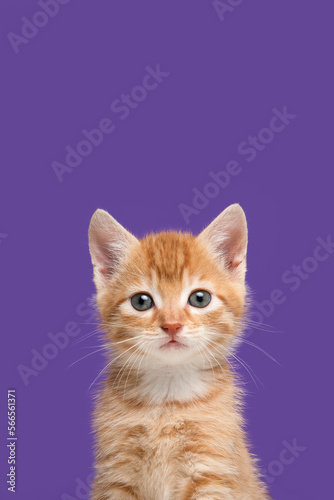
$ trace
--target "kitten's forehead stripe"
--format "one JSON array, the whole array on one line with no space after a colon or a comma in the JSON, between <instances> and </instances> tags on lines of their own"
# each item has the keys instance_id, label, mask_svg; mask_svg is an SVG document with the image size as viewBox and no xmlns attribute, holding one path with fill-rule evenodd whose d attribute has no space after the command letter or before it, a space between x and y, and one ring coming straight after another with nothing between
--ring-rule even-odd
<instances>
[{"instance_id":1,"label":"kitten's forehead stripe","mask_svg":"<svg viewBox=\"0 0 334 500\"><path fill-rule=\"evenodd\" d=\"M159 280L174 281L178 281L182 280L185 269L189 264L191 256L190 248L194 236L187 234L182 234L173 232L167 233L159 233L155 235L151 234L142 240L141 244L144 256L147 260L147 266L150 271L154 271Z\"/></svg>"}]
</instances>

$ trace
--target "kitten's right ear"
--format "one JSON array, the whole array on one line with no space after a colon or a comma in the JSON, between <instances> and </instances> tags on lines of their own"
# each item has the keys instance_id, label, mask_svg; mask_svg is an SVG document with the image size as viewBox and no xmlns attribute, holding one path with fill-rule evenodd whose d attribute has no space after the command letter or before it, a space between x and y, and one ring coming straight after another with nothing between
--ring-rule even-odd
<instances>
[{"instance_id":1,"label":"kitten's right ear","mask_svg":"<svg viewBox=\"0 0 334 500\"><path fill-rule=\"evenodd\" d=\"M244 281L246 270L246 257L248 236L247 235L247 224L245 215L243 210L239 204L233 204L227 208L197 236L202 240L209 244L212 250L219 260L222 260L232 279Z\"/></svg>"},{"instance_id":2,"label":"kitten's right ear","mask_svg":"<svg viewBox=\"0 0 334 500\"><path fill-rule=\"evenodd\" d=\"M89 246L94 272L94 281L98 291L106 287L110 278L117 268L131 246L139 241L129 232L104 210L96 210L91 219L89 229Z\"/></svg>"}]
</instances>

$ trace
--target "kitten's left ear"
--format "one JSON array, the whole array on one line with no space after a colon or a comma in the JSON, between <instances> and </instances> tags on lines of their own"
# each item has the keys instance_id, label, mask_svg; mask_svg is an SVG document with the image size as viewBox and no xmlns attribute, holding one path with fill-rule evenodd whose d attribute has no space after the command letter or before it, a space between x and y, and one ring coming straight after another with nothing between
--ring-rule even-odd
<instances>
[{"instance_id":1,"label":"kitten's left ear","mask_svg":"<svg viewBox=\"0 0 334 500\"><path fill-rule=\"evenodd\" d=\"M246 258L248 237L247 234L247 224L245 215L243 210L239 204L233 204L227 208L208 226L201 232L198 238L209 244L215 255L222 260L226 268L233 279L244 281L246 270Z\"/></svg>"}]
</instances>

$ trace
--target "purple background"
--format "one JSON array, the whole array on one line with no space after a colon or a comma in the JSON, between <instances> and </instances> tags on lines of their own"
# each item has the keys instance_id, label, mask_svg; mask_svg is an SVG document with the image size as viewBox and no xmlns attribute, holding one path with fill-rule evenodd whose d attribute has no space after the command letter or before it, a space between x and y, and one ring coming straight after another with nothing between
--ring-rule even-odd
<instances>
[{"instance_id":1,"label":"purple background","mask_svg":"<svg viewBox=\"0 0 334 500\"><path fill-rule=\"evenodd\" d=\"M256 301L267 300L273 289L281 289L287 299L264 321L275 333L255 330L248 339L275 357L281 367L251 345L242 346L240 354L264 385L257 388L248 372L241 369L247 390L246 409L250 439L263 467L276 471L284 440L307 448L273 480L270 491L277 500L310 500L330 498L332 491L333 414L330 378L333 353L333 254L293 291L282 280L282 274L314 254L318 238L333 234L333 178L331 174L333 126L332 72L333 8L330 3L252 0L242 2L221 21L211 2L101 1L70 1L15 54L6 33L21 33L23 15L30 19L40 8L35 0L1 1L1 49L2 53L0 227L0 249L2 313L1 406L0 424L1 498L13 497L6 490L6 389L17 388L18 440L17 500L81 498L75 492L77 477L85 481L92 468L92 437L90 429L92 398L87 389L105 363L99 352L69 366L99 345L95 335L78 344L76 338L25 386L16 368L20 363L30 367L33 348L40 352L48 341L48 333L62 332L67 321L86 322L90 315L78 316L77 307L94 293L87 237L89 219L97 207L106 209L136 235L171 227L198 232L229 204L237 201L244 207L249 223L248 281ZM82 138L81 129L94 129L102 118L112 118L116 129L60 183L51 166L52 161L64 162L66 144L75 147ZM210 180L208 172L222 170L231 159L239 160L243 170L187 224L177 207L181 203L192 205L193 187L202 191ZM142 82L146 66L157 67L171 74L123 121L109 109L112 101ZM237 150L239 144L268 125L274 106L297 116L250 164ZM94 329L94 325L80 324L80 338Z\"/></svg>"}]
</instances>

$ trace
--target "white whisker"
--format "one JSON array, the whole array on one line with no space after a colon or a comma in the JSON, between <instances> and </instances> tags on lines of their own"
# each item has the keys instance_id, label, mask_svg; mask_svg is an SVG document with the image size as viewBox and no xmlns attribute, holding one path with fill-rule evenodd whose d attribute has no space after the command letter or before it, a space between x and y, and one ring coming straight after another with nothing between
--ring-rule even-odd
<instances>
[{"instance_id":1,"label":"white whisker","mask_svg":"<svg viewBox=\"0 0 334 500\"><path fill-rule=\"evenodd\" d=\"M113 363L119 358L131 349L137 346L135 345L133 346L132 346L128 349L115 358L112 359L101 371L89 387L88 392L88 394L91 388L102 374L110 367L112 363Z\"/></svg>"},{"instance_id":2,"label":"white whisker","mask_svg":"<svg viewBox=\"0 0 334 500\"><path fill-rule=\"evenodd\" d=\"M277 365L281 367L280 363L268 353L263 349L257 345L250 341L246 339L242 339L242 343L243 342L247 344L252 346L260 351L264 354L270 359L276 363Z\"/></svg>"},{"instance_id":3,"label":"white whisker","mask_svg":"<svg viewBox=\"0 0 334 500\"><path fill-rule=\"evenodd\" d=\"M69 368L73 366L79 362L92 355L102 351L103 349L104 351L104 347L98 349L93 352L89 353L78 360L69 365L68 369Z\"/></svg>"}]
</instances>

